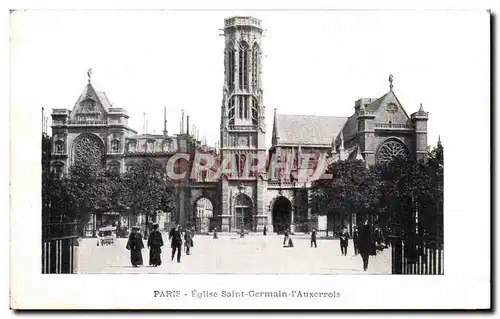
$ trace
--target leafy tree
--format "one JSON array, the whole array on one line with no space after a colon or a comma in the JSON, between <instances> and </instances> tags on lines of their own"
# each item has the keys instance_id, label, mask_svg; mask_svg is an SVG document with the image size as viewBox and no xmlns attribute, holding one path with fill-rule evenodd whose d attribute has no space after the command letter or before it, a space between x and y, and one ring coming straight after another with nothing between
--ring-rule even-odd
<instances>
[{"instance_id":1,"label":"leafy tree","mask_svg":"<svg viewBox=\"0 0 500 319\"><path fill-rule=\"evenodd\" d=\"M123 176L126 196L124 204L131 208L132 217L143 213L146 217L146 231L149 231L148 222L149 224L149 217L159 210L167 211L173 209L174 196L173 185L167 177L164 169L152 159L145 159L134 164Z\"/></svg>"},{"instance_id":2,"label":"leafy tree","mask_svg":"<svg viewBox=\"0 0 500 319\"><path fill-rule=\"evenodd\" d=\"M79 221L79 227L81 231L85 223L89 221L91 214L95 214L98 216L104 212L109 211L112 206L110 199L111 199L112 190L107 180L103 167L99 163L85 162L75 162L69 170L69 174L66 180L67 186L72 198L72 209L73 217ZM93 234L95 237L95 228Z\"/></svg>"}]
</instances>

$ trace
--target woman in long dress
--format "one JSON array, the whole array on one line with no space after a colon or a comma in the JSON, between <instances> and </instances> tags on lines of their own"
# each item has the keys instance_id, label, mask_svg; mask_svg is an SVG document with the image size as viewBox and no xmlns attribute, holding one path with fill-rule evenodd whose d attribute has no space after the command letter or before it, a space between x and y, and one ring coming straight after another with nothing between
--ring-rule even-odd
<instances>
[{"instance_id":1,"label":"woman in long dress","mask_svg":"<svg viewBox=\"0 0 500 319\"><path fill-rule=\"evenodd\" d=\"M150 253L149 258L149 262L150 266L156 267L160 265L161 265L162 261L161 260L161 247L164 245L161 233L158 230L159 225L155 224L154 226L153 224L153 230L149 236L148 241L148 245Z\"/></svg>"},{"instance_id":2,"label":"woman in long dress","mask_svg":"<svg viewBox=\"0 0 500 319\"><path fill-rule=\"evenodd\" d=\"M137 267L141 265L143 265L142 250L144 246L142 235L138 232L138 227L136 226L132 228L132 232L129 236L128 241L126 247L126 249L130 250L130 257L131 263L133 267Z\"/></svg>"}]
</instances>

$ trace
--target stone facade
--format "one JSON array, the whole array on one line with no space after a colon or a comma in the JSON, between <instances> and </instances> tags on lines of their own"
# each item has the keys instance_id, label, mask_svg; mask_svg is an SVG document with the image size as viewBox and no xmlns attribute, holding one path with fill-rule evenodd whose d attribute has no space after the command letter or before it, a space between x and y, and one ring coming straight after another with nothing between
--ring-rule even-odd
<instances>
[{"instance_id":1,"label":"stone facade","mask_svg":"<svg viewBox=\"0 0 500 319\"><path fill-rule=\"evenodd\" d=\"M169 135L166 126L166 115L163 135L139 134L128 126L128 117L126 109L113 107L104 93L95 89L89 81L72 110L52 109L52 168L61 174L67 174L70 166L84 157L99 161L109 169L122 173L131 165L145 157L152 157L163 166L178 153L194 154L198 150L218 157L218 164L233 160L238 168L236 174L227 174L218 179L214 169L195 177L189 176L177 182L177 210L170 213L170 220L185 224L203 224L203 231L217 227L222 232L246 230L260 232L266 227L268 231L306 231L311 215L309 190L313 181L320 178L327 164L337 160L362 159L369 165L385 161L398 154L424 159L427 155L427 126L428 114L422 107L415 113L408 115L394 93L392 75L390 79L390 91L379 98L361 98L354 103L354 113L348 117L279 114L275 108L271 148L266 147L265 107L263 101L261 58L261 39L263 32L260 20L250 17L233 17L225 20L224 80L220 130L220 149L216 150L205 145L189 132L189 116L186 131L183 114L180 134ZM243 174L240 166L247 158L270 159L266 174ZM190 171L192 163L186 160L178 160L177 169ZM210 216L206 216L207 201L212 202ZM200 210L200 198L204 204Z\"/></svg>"}]
</instances>

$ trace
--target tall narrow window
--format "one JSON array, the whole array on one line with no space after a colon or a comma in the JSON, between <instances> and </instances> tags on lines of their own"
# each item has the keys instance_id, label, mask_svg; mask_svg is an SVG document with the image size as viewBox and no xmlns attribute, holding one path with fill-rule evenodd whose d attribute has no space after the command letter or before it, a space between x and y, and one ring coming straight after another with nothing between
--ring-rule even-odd
<instances>
[{"instance_id":1,"label":"tall narrow window","mask_svg":"<svg viewBox=\"0 0 500 319\"><path fill-rule=\"evenodd\" d=\"M242 41L241 43L240 41L239 62L239 88L242 89L248 89L248 75L249 71L248 62L248 45L246 42Z\"/></svg>"},{"instance_id":2,"label":"tall narrow window","mask_svg":"<svg viewBox=\"0 0 500 319\"><path fill-rule=\"evenodd\" d=\"M239 113L238 117L241 119L243 119L244 107L243 101L244 97L243 96L239 96Z\"/></svg>"},{"instance_id":3,"label":"tall narrow window","mask_svg":"<svg viewBox=\"0 0 500 319\"><path fill-rule=\"evenodd\" d=\"M235 97L232 97L229 102L229 109L228 113L229 119L229 123L230 125L234 125L235 117Z\"/></svg>"},{"instance_id":4,"label":"tall narrow window","mask_svg":"<svg viewBox=\"0 0 500 319\"><path fill-rule=\"evenodd\" d=\"M234 87L234 82L235 62L235 54L234 50L230 49L228 53L228 86L231 91Z\"/></svg>"},{"instance_id":5,"label":"tall narrow window","mask_svg":"<svg viewBox=\"0 0 500 319\"><path fill-rule=\"evenodd\" d=\"M259 47L256 42L253 46L252 53L252 86L254 90L258 88L259 74Z\"/></svg>"},{"instance_id":6,"label":"tall narrow window","mask_svg":"<svg viewBox=\"0 0 500 319\"><path fill-rule=\"evenodd\" d=\"M251 110L252 115L251 117L253 126L258 124L258 103L256 98L252 97L251 98Z\"/></svg>"}]
</instances>

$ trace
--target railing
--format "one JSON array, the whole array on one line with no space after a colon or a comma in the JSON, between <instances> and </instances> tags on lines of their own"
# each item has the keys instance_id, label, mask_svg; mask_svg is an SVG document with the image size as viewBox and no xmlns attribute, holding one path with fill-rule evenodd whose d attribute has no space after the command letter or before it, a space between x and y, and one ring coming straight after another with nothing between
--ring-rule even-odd
<instances>
[{"instance_id":1,"label":"railing","mask_svg":"<svg viewBox=\"0 0 500 319\"><path fill-rule=\"evenodd\" d=\"M254 26L260 28L261 28L261 21L255 18L249 17L234 17L225 20L225 27L230 27L238 25L239 26Z\"/></svg>"},{"instance_id":2,"label":"railing","mask_svg":"<svg viewBox=\"0 0 500 319\"><path fill-rule=\"evenodd\" d=\"M375 128L386 129L414 129L415 127L414 125L408 124L403 124L385 123L374 123Z\"/></svg>"},{"instance_id":3,"label":"railing","mask_svg":"<svg viewBox=\"0 0 500 319\"><path fill-rule=\"evenodd\" d=\"M259 127L255 125L230 125L229 128L229 130L242 131L256 130Z\"/></svg>"},{"instance_id":4,"label":"railing","mask_svg":"<svg viewBox=\"0 0 500 319\"><path fill-rule=\"evenodd\" d=\"M119 113L128 114L127 110L124 108L109 108L109 112L112 113Z\"/></svg>"},{"instance_id":5,"label":"railing","mask_svg":"<svg viewBox=\"0 0 500 319\"><path fill-rule=\"evenodd\" d=\"M268 187L277 188L301 188L306 184L302 182L302 183L297 182L285 181L279 182L281 181L269 181L268 183Z\"/></svg>"},{"instance_id":6,"label":"railing","mask_svg":"<svg viewBox=\"0 0 500 319\"><path fill-rule=\"evenodd\" d=\"M76 223L49 223L43 225L42 234L42 274L51 274L74 273L76 269L76 246L78 246L78 236L76 236Z\"/></svg>"},{"instance_id":7,"label":"railing","mask_svg":"<svg viewBox=\"0 0 500 319\"><path fill-rule=\"evenodd\" d=\"M52 113L55 114L68 114L69 112L69 110L65 109L52 109Z\"/></svg>"},{"instance_id":8,"label":"railing","mask_svg":"<svg viewBox=\"0 0 500 319\"><path fill-rule=\"evenodd\" d=\"M392 274L408 274L431 275L444 275L444 248L442 242L435 238L427 237L415 237L393 236L389 236L391 242L392 256Z\"/></svg>"},{"instance_id":9,"label":"railing","mask_svg":"<svg viewBox=\"0 0 500 319\"><path fill-rule=\"evenodd\" d=\"M104 125L108 124L106 120L68 120L68 125L82 125L91 126L100 125Z\"/></svg>"}]
</instances>

